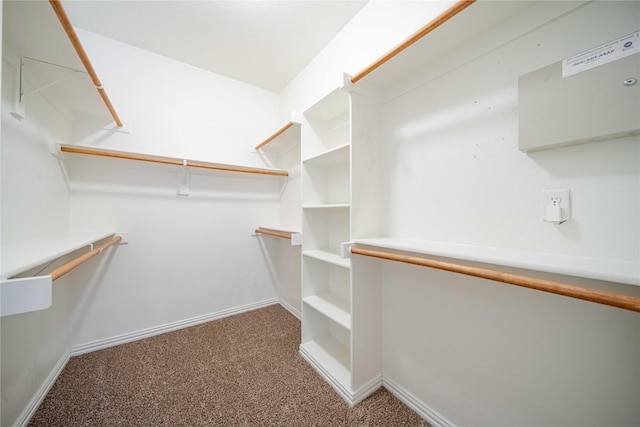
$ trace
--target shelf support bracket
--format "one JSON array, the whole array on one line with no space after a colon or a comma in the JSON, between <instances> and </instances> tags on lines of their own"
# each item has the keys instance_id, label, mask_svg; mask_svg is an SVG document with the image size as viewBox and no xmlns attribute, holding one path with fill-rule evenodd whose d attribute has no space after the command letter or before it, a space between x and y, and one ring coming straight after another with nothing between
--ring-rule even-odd
<instances>
[{"instance_id":1,"label":"shelf support bracket","mask_svg":"<svg viewBox=\"0 0 640 427\"><path fill-rule=\"evenodd\" d=\"M352 258L351 257L351 248L353 244L353 242L346 242L340 244L340 257L344 259Z\"/></svg>"},{"instance_id":2,"label":"shelf support bracket","mask_svg":"<svg viewBox=\"0 0 640 427\"><path fill-rule=\"evenodd\" d=\"M20 78L19 103L22 103L23 98L27 96L38 92L61 83L75 77L79 74L84 75L89 75L84 71L80 70L32 58L26 57L21 57L20 66ZM63 69L71 71L67 75L56 80L45 84L37 88L27 92L25 92L25 60L32 61Z\"/></svg>"},{"instance_id":3,"label":"shelf support bracket","mask_svg":"<svg viewBox=\"0 0 640 427\"><path fill-rule=\"evenodd\" d=\"M178 191L178 194L182 196L189 196L188 161L185 159L183 159L182 164L182 169L180 179L180 183Z\"/></svg>"}]
</instances>

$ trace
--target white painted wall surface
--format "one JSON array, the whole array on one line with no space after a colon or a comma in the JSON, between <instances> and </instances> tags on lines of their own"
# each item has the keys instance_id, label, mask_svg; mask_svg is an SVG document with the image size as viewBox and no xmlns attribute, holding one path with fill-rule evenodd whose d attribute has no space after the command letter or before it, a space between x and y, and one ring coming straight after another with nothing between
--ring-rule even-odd
<instances>
[{"instance_id":1,"label":"white painted wall surface","mask_svg":"<svg viewBox=\"0 0 640 427\"><path fill-rule=\"evenodd\" d=\"M463 47L468 55L439 58L437 63L451 66L441 77L427 68L413 78L419 84L414 90L384 105L382 114L383 168L386 176L384 230L390 236L490 246L637 262L640 257L640 152L638 136L526 154L518 151L518 76L639 29L640 15L637 2L590 3L518 38L487 52L479 50L483 43L471 41ZM637 313L418 267L383 262L383 319L384 375L453 425L622 426L637 425L640 415L640 317ZM541 221L541 190L548 188L570 188L573 220L561 225ZM639 287L543 274L545 278L639 296Z\"/></svg>"},{"instance_id":2,"label":"white painted wall surface","mask_svg":"<svg viewBox=\"0 0 640 427\"><path fill-rule=\"evenodd\" d=\"M369 1L349 23L309 64L281 93L280 113L282 121L285 121L292 111L302 112L341 85L343 73L354 75L386 53L452 5L453 1L383 1Z\"/></svg>"},{"instance_id":3,"label":"white painted wall surface","mask_svg":"<svg viewBox=\"0 0 640 427\"><path fill-rule=\"evenodd\" d=\"M263 166L257 155L251 153L253 147L281 125L278 121L278 95L274 93L167 58L81 29L76 30L113 104L126 127L131 126L132 133L109 133L90 127L79 127L71 142L119 150L230 164Z\"/></svg>"},{"instance_id":4,"label":"white painted wall surface","mask_svg":"<svg viewBox=\"0 0 640 427\"><path fill-rule=\"evenodd\" d=\"M454 426L636 426L640 417L640 317L638 313L481 279L409 265L382 261L383 297L383 348L384 378L400 385L409 394ZM604 286L594 281L561 276L543 275L548 279L585 286ZM605 289L640 296L639 287L617 286Z\"/></svg>"},{"instance_id":5,"label":"white painted wall surface","mask_svg":"<svg viewBox=\"0 0 640 427\"><path fill-rule=\"evenodd\" d=\"M10 115L17 76L15 66L19 66L19 53L11 51L7 46L3 46L2 79L2 113L0 153L1 185L1 213L0 240L5 244L66 232L69 227L68 191L57 161L49 152L51 139L67 137L69 127L58 110L38 93L25 98L26 118L20 121ZM8 426L19 420L24 421L28 404L42 389L51 373L67 360L69 345L69 317L67 307L69 284L65 277L57 281L53 289L53 308L43 311L7 316L0 318L1 380L1 417L0 424Z\"/></svg>"},{"instance_id":6,"label":"white painted wall surface","mask_svg":"<svg viewBox=\"0 0 640 427\"><path fill-rule=\"evenodd\" d=\"M465 57L458 61L463 64L440 77L425 82L415 90L385 105L383 130L388 188L386 232L391 236L519 249L634 261L640 259L640 149L637 136L526 154L518 150L518 76L634 31L639 22L637 2L621 2L616 6L603 2L598 4L588 4L544 26L465 64ZM541 221L541 191L550 188L567 188L571 190L572 220L560 225ZM610 16L616 11L618 15L607 25L598 23L603 14ZM566 28L570 28L578 37L566 35ZM449 62L446 56L437 62Z\"/></svg>"},{"instance_id":7,"label":"white painted wall surface","mask_svg":"<svg viewBox=\"0 0 640 427\"><path fill-rule=\"evenodd\" d=\"M283 229L302 231L301 200L302 196L301 183L301 147L299 143L290 149L283 152L278 156L278 164L283 168L289 171L289 176L280 194L279 207L279 223ZM271 242L277 244L277 254L275 258L277 277L278 294L284 305L296 316L301 318L301 245L292 246L290 241L276 238L277 242ZM269 249L270 254L274 253Z\"/></svg>"},{"instance_id":8,"label":"white painted wall surface","mask_svg":"<svg viewBox=\"0 0 640 427\"><path fill-rule=\"evenodd\" d=\"M131 243L118 247L96 274L96 266L80 270L74 275L72 347L95 345L154 328L276 298L273 277L257 238L250 235L252 226L277 222L279 213L278 201L283 180L277 177L188 169L190 195L177 195L182 168L84 156L71 156L69 171L71 182L71 225L74 231L106 227L130 232ZM81 30L80 36L123 121L132 123L132 134L96 132L73 141L119 150L235 164L264 166L252 149L277 123L277 95Z\"/></svg>"},{"instance_id":9,"label":"white painted wall surface","mask_svg":"<svg viewBox=\"0 0 640 427\"><path fill-rule=\"evenodd\" d=\"M116 248L102 263L78 270L74 275L72 346L79 346L258 302L276 297L267 263L257 238L251 236L251 227L259 223L273 221L278 214L279 178L252 177L236 174L190 174L190 196L177 196L178 168L167 168L127 161L95 158L74 158L70 167L71 189L71 224L76 231L98 226L130 232L131 243Z\"/></svg>"}]
</instances>

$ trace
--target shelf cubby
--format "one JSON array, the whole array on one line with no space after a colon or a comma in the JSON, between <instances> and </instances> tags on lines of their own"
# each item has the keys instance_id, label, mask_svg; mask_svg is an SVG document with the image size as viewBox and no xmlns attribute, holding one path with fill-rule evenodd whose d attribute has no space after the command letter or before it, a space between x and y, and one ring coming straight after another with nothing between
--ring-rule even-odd
<instances>
[{"instance_id":1,"label":"shelf cubby","mask_svg":"<svg viewBox=\"0 0 640 427\"><path fill-rule=\"evenodd\" d=\"M343 388L349 389L351 381L350 346L350 335L349 331L308 304L303 301L303 334L301 347L301 353L323 372L327 374Z\"/></svg>"},{"instance_id":2,"label":"shelf cubby","mask_svg":"<svg viewBox=\"0 0 640 427\"><path fill-rule=\"evenodd\" d=\"M349 145L342 145L316 156L303 161L303 179L306 184L303 199L303 205L326 205L345 204L349 203L350 197L350 162Z\"/></svg>"},{"instance_id":3,"label":"shelf cubby","mask_svg":"<svg viewBox=\"0 0 640 427\"><path fill-rule=\"evenodd\" d=\"M347 93L340 90L336 90L310 108L304 113L303 132L302 137L304 141L302 155L304 159L324 153L334 148L349 144L350 140L349 105L349 98Z\"/></svg>"},{"instance_id":4,"label":"shelf cubby","mask_svg":"<svg viewBox=\"0 0 640 427\"><path fill-rule=\"evenodd\" d=\"M331 253L339 253L341 243L350 241L349 224L349 210L348 205L334 208L310 207L303 207L303 234L305 237L303 248L303 252L311 250L319 250Z\"/></svg>"},{"instance_id":5,"label":"shelf cubby","mask_svg":"<svg viewBox=\"0 0 640 427\"><path fill-rule=\"evenodd\" d=\"M328 263L321 259L305 256L303 260L303 301L332 320L338 323L347 330L351 329L350 312L350 273L349 268L345 268L343 265Z\"/></svg>"}]
</instances>

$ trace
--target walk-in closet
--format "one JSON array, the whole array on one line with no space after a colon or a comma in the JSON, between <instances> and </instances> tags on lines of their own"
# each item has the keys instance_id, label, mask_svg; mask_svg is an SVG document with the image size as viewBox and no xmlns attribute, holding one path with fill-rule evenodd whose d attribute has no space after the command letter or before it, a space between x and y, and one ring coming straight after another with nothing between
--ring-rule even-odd
<instances>
[{"instance_id":1,"label":"walk-in closet","mask_svg":"<svg viewBox=\"0 0 640 427\"><path fill-rule=\"evenodd\" d=\"M95 392L95 424L330 425L535 426L639 426L640 416L640 1L325 1L77 2L62 0L4 1L2 7L1 223L1 426L90 424L93 415L72 415L82 404L70 403L68 372L92 372L79 378L85 398ZM218 32L208 51L199 50L208 26ZM139 22L138 44L125 24ZM122 361L123 375L116 375L115 360ZM293 64L306 48L310 57ZM189 360L186 367L168 361Z\"/></svg>"}]
</instances>

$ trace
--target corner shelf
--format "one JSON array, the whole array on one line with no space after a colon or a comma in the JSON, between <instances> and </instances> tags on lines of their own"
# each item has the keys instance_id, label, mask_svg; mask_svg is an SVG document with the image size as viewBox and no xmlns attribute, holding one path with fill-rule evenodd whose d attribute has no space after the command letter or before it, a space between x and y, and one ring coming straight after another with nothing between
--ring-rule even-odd
<instances>
[{"instance_id":1,"label":"corner shelf","mask_svg":"<svg viewBox=\"0 0 640 427\"><path fill-rule=\"evenodd\" d=\"M31 92L42 93L50 102L53 97L56 105L71 119L89 117L104 126L111 124L122 128L122 124L91 64L60 2L38 1L11 1L3 3L3 12L4 22L3 33L10 49L15 49L15 54L28 60L29 64L19 65L26 73ZM21 105L21 99L16 99L16 105ZM79 76L69 79L73 75Z\"/></svg>"},{"instance_id":2,"label":"corner shelf","mask_svg":"<svg viewBox=\"0 0 640 427\"><path fill-rule=\"evenodd\" d=\"M267 153L272 153L279 154L292 148L299 145L300 122L298 118L287 123L272 135L256 146L255 150L259 152L260 151Z\"/></svg>"}]
</instances>

